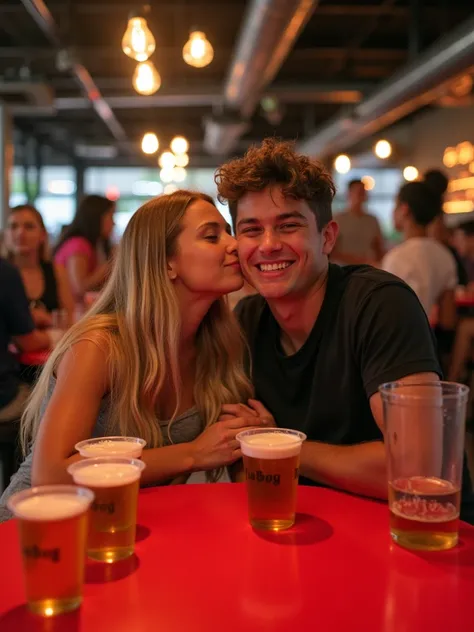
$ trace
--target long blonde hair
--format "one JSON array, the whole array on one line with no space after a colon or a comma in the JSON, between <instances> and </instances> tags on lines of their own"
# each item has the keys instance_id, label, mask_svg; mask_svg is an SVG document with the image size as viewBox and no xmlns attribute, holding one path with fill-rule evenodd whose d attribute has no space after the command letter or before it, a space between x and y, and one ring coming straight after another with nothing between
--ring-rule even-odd
<instances>
[{"instance_id":1,"label":"long blonde hair","mask_svg":"<svg viewBox=\"0 0 474 632\"><path fill-rule=\"evenodd\" d=\"M52 353L41 374L22 419L21 439L24 453L35 438L41 418L41 410L51 379L64 355L74 344L91 336L103 343L107 353L110 391L110 420L116 421L120 434L138 436L146 440L148 447L158 447L164 443L157 417L157 404L166 378L170 378L176 394L175 418L180 402L181 382L178 358L178 349L182 317L173 285L167 274L167 261L174 254L185 211L194 201L203 200L213 203L212 198L200 193L181 190L145 203L132 217L124 233L110 278L99 299L83 319L70 329ZM228 307L226 298L222 297L212 304L197 331L195 342L197 352L194 401L206 427L218 419L222 404L245 401L252 395L252 388L244 370L244 342L238 323Z\"/></svg>"}]
</instances>

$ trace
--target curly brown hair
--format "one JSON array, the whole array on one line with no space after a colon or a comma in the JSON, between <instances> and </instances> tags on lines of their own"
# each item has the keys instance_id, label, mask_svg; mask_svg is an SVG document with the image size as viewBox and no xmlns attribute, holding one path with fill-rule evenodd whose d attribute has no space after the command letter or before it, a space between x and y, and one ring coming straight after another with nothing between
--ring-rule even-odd
<instances>
[{"instance_id":1,"label":"curly brown hair","mask_svg":"<svg viewBox=\"0 0 474 632\"><path fill-rule=\"evenodd\" d=\"M233 223L235 228L238 202L246 193L261 191L270 185L280 185L284 196L305 200L315 216L319 231L332 219L332 202L336 189L330 174L321 163L295 151L294 142L283 142L273 138L267 138L258 146L251 147L242 158L235 159L225 163L216 170L215 179L218 189L218 199L223 203L228 202Z\"/></svg>"}]
</instances>

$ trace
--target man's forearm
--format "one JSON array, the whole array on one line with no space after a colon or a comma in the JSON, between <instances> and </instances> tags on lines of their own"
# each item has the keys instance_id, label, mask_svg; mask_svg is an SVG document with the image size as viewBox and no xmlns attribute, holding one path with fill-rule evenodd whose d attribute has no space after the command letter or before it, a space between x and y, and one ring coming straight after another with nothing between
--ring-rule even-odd
<instances>
[{"instance_id":1,"label":"man's forearm","mask_svg":"<svg viewBox=\"0 0 474 632\"><path fill-rule=\"evenodd\" d=\"M300 470L300 474L315 481L350 492L361 495L383 499L387 499L387 481L385 447L381 441L375 441L351 446L339 446L315 442L305 442L302 447Z\"/></svg>"}]
</instances>

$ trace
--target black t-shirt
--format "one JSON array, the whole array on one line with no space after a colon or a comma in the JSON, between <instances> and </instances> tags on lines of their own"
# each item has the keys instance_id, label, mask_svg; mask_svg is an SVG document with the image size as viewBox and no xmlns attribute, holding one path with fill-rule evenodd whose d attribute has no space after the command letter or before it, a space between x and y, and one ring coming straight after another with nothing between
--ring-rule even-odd
<instances>
[{"instance_id":1,"label":"black t-shirt","mask_svg":"<svg viewBox=\"0 0 474 632\"><path fill-rule=\"evenodd\" d=\"M349 445L383 438L372 415L369 400L380 384L417 373L430 372L441 374L433 339L426 315L414 292L397 277L368 266L338 266L330 263L326 292L320 313L305 344L294 355L286 356L280 344L280 329L265 300L258 295L244 298L236 308L236 313L247 336L252 355L252 378L257 398L270 410L279 426L301 430L312 440L338 445Z\"/></svg>"},{"instance_id":2,"label":"black t-shirt","mask_svg":"<svg viewBox=\"0 0 474 632\"><path fill-rule=\"evenodd\" d=\"M57 283L53 263L46 261L42 261L40 264L42 270L44 281L44 290L42 295L38 298L32 297L28 297L30 301L35 300L43 304L47 311L50 312L59 309L60 305L59 303Z\"/></svg>"},{"instance_id":3,"label":"black t-shirt","mask_svg":"<svg viewBox=\"0 0 474 632\"><path fill-rule=\"evenodd\" d=\"M4 407L13 400L17 393L19 381L18 367L13 355L9 352L8 347L13 336L31 333L34 329L34 324L31 317L28 302L20 275L16 268L3 259L0 259L0 408Z\"/></svg>"}]
</instances>

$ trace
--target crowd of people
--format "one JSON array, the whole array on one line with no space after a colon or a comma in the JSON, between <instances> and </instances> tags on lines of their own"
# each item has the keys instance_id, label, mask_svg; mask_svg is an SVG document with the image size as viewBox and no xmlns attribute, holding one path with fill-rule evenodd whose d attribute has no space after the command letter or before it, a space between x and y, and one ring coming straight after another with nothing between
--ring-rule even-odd
<instances>
[{"instance_id":1,"label":"crowd of people","mask_svg":"<svg viewBox=\"0 0 474 632\"><path fill-rule=\"evenodd\" d=\"M443 209L444 196L448 187L448 178L440 170L428 170L422 180L405 184L400 189L394 202L393 225L402 238L402 242L388 249L383 241L377 218L366 211L367 194L362 181L354 180L349 183L347 210L335 216L340 231L331 258L333 262L344 264L367 264L389 272L405 281L416 294L423 307L435 334L438 354L445 374L454 380L465 379L471 352L471 344L474 339L474 322L469 319L469 311L456 309L456 296L473 293L474 285L474 220L460 222L456 227L449 228L446 224Z\"/></svg>"},{"instance_id":2,"label":"crowd of people","mask_svg":"<svg viewBox=\"0 0 474 632\"><path fill-rule=\"evenodd\" d=\"M12 517L5 504L12 493L30 486L69 482L68 466L79 458L74 444L91 436L130 435L145 438L143 485L160 485L186 481L192 472L204 470L212 481L227 467L233 480L242 480L241 451L235 435L247 426L279 426L303 431L308 437L301 450L300 481L308 485L323 485L374 498L387 499L387 484L382 403L378 388L383 383L397 380L412 385L439 380L444 374L429 318L436 305L439 331L453 331L457 321L450 302L460 281L455 260L442 241L428 235L433 223L443 217L441 195L426 181L405 185L398 195L394 217L405 241L386 254L378 222L364 211L365 189L360 181L350 183L348 211L336 222L331 211L335 188L330 174L317 161L295 152L293 145L268 138L241 157L223 164L215 173L219 198L229 204L234 233L207 195L182 190L148 201L132 216L113 259L109 240L113 225L113 203L96 195L85 198L55 250L52 264L46 259L47 239L40 217L32 206L13 210L5 238L10 260L0 261L0 415L23 412L20 435L25 459L0 499L0 521ZM20 385L9 344L20 350L51 346L55 346L30 395ZM58 340L52 341L48 317L57 307L69 312L89 290L103 289L91 309ZM471 487L467 469L464 474L461 517L469 520ZM245 281L249 290L232 311L226 296L241 292ZM413 438L413 454L431 450L429 445L416 433ZM469 235L462 229L466 248L458 257L469 256Z\"/></svg>"}]
</instances>

